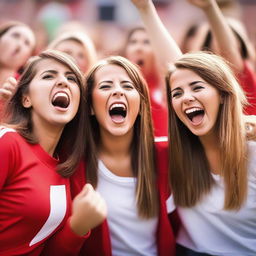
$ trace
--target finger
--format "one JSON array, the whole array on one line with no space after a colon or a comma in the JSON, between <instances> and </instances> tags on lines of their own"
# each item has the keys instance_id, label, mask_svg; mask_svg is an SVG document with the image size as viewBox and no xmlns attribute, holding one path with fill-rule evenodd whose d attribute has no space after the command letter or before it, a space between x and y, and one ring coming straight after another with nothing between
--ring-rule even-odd
<instances>
[{"instance_id":1,"label":"finger","mask_svg":"<svg viewBox=\"0 0 256 256\"><path fill-rule=\"evenodd\" d=\"M18 85L17 84L17 80L13 77L8 77L10 78L7 78L6 82L8 82L14 86Z\"/></svg>"}]
</instances>

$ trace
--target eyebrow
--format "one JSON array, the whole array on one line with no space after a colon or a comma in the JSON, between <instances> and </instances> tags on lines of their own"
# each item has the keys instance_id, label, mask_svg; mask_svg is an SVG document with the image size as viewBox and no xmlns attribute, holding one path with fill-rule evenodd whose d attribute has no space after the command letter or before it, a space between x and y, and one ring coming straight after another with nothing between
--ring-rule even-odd
<instances>
[{"instance_id":1,"label":"eyebrow","mask_svg":"<svg viewBox=\"0 0 256 256\"><path fill-rule=\"evenodd\" d=\"M44 71L40 74L43 75L45 73L57 74L59 72L55 70L47 70L45 71ZM67 75L71 74L75 75L75 73L71 71L67 71L66 73L65 71L65 75Z\"/></svg>"},{"instance_id":2,"label":"eyebrow","mask_svg":"<svg viewBox=\"0 0 256 256\"><path fill-rule=\"evenodd\" d=\"M206 83L204 81L198 80L199 81L194 81L189 83L189 86L192 86L199 83ZM179 87L177 87L175 88L172 90L171 89L171 93L176 90L182 89Z\"/></svg>"}]
</instances>

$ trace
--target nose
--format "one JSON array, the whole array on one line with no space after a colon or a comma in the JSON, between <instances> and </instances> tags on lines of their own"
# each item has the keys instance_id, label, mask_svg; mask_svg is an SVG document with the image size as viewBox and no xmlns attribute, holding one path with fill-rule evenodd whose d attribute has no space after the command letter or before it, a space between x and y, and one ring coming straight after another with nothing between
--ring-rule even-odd
<instances>
[{"instance_id":1,"label":"nose","mask_svg":"<svg viewBox=\"0 0 256 256\"><path fill-rule=\"evenodd\" d=\"M184 93L183 98L183 102L187 104L188 104L194 101L195 99L195 97L190 93Z\"/></svg>"},{"instance_id":2,"label":"nose","mask_svg":"<svg viewBox=\"0 0 256 256\"><path fill-rule=\"evenodd\" d=\"M122 87L120 85L116 85L113 92L113 96L123 96L124 94Z\"/></svg>"},{"instance_id":3,"label":"nose","mask_svg":"<svg viewBox=\"0 0 256 256\"><path fill-rule=\"evenodd\" d=\"M57 86L62 87L67 87L68 85L68 81L66 77L62 76L57 80L57 84L56 82Z\"/></svg>"}]
</instances>

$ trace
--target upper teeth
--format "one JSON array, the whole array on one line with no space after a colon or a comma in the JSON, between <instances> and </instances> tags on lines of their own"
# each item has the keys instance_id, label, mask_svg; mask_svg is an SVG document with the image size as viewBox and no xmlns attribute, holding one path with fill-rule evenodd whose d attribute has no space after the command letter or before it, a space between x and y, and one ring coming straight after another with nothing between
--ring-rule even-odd
<instances>
[{"instance_id":1,"label":"upper teeth","mask_svg":"<svg viewBox=\"0 0 256 256\"><path fill-rule=\"evenodd\" d=\"M117 103L113 104L110 108L111 111L114 107L115 108L119 107L120 109L120 107L124 109L126 109L126 108L125 104L121 103Z\"/></svg>"},{"instance_id":2,"label":"upper teeth","mask_svg":"<svg viewBox=\"0 0 256 256\"><path fill-rule=\"evenodd\" d=\"M69 98L67 94L63 92L58 92L54 95L53 100L54 101L57 97L61 96L65 96L63 97Z\"/></svg>"},{"instance_id":3,"label":"upper teeth","mask_svg":"<svg viewBox=\"0 0 256 256\"><path fill-rule=\"evenodd\" d=\"M201 108L195 107L193 108L192 108L185 110L185 113L188 114L196 111L201 110Z\"/></svg>"}]
</instances>

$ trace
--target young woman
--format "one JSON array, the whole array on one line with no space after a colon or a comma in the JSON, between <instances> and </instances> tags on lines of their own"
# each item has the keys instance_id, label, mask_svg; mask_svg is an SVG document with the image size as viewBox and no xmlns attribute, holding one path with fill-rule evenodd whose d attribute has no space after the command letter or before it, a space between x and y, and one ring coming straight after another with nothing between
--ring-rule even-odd
<instances>
[{"instance_id":1,"label":"young woman","mask_svg":"<svg viewBox=\"0 0 256 256\"><path fill-rule=\"evenodd\" d=\"M239 45L234 33L228 24L226 20L220 11L216 2L216 0L187 0L190 2L204 10L208 18L211 25L211 29L215 37L215 50L231 63L235 73L247 97L250 104L246 106L244 112L249 115L253 115L256 114L256 84L255 75L241 55ZM163 65L167 66L177 60L182 54L178 46L162 23L151 0L131 0L137 8L147 30L149 38L160 61Z\"/></svg>"},{"instance_id":2,"label":"young woman","mask_svg":"<svg viewBox=\"0 0 256 256\"><path fill-rule=\"evenodd\" d=\"M256 115L256 83L254 69L253 71L254 66L255 56L251 56L250 52L253 52L251 45L251 43L239 25L233 20L228 20L222 13L218 5L216 0L186 0L203 11L209 24L209 28L206 31L205 40L202 45L198 45L198 48L204 50L210 50L215 53L222 56L231 63L237 78L238 78L241 85L246 94L248 101L250 105L246 107L245 112L249 115Z\"/></svg>"},{"instance_id":3,"label":"young woman","mask_svg":"<svg viewBox=\"0 0 256 256\"><path fill-rule=\"evenodd\" d=\"M159 140L162 140L167 138L168 129L167 124L167 109L165 93L163 84L164 84L163 74L161 77L161 69L158 64L156 56L150 43L150 41L145 28L141 27L135 27L129 31L124 49L124 56L134 63L135 63L140 67L149 87L149 91L151 103L152 116L153 120L154 132L155 137Z\"/></svg>"},{"instance_id":4,"label":"young woman","mask_svg":"<svg viewBox=\"0 0 256 256\"><path fill-rule=\"evenodd\" d=\"M49 249L49 256L52 248L65 247L67 252L78 250L77 246L81 245L84 239L81 235L85 234L93 227L103 220L105 213L105 206L103 201L90 185L86 185L81 192L74 200L73 207L71 204L69 177L73 174L83 155L85 122L84 117L83 84L84 80L78 68L69 56L56 51L46 51L35 57L29 62L19 81L17 90L8 104L8 115L10 119L0 129L0 210L1 214L0 223L0 255L39 255L47 242L59 229L64 229L61 238L52 239ZM56 242L61 240L61 245ZM72 207L72 214L69 219Z\"/></svg>"},{"instance_id":5,"label":"young woman","mask_svg":"<svg viewBox=\"0 0 256 256\"><path fill-rule=\"evenodd\" d=\"M21 67L25 64L28 59L33 53L35 46L35 38L34 34L30 28L26 25L20 22L12 21L3 23L0 27L0 50L1 54L0 59L0 121L3 114L3 110L5 102L10 96L16 87L16 83L11 80L5 84L6 80L11 76L19 76L18 72Z\"/></svg>"},{"instance_id":6,"label":"young woman","mask_svg":"<svg viewBox=\"0 0 256 256\"><path fill-rule=\"evenodd\" d=\"M88 69L90 69L96 61L97 59L96 51L92 41L84 32L80 31L75 31L77 32L71 31L68 31L64 32L58 36L51 42L47 48L49 49L53 49L61 51L66 53L72 56L76 61L82 72L86 73Z\"/></svg>"},{"instance_id":7,"label":"young woman","mask_svg":"<svg viewBox=\"0 0 256 256\"><path fill-rule=\"evenodd\" d=\"M171 226L168 219L166 201L169 196L167 177L166 151L163 144L159 143L154 144L149 98L146 84L137 67L123 57L110 57L97 63L88 74L86 90L86 108L85 121L88 125L85 145L86 159L86 173L76 172L73 178L73 191L79 191L85 182L90 182L106 201L108 209L108 218L102 225L91 231L91 235L82 248L81 255L174 255L175 244ZM156 158L160 159L157 167Z\"/></svg>"},{"instance_id":8,"label":"young woman","mask_svg":"<svg viewBox=\"0 0 256 256\"><path fill-rule=\"evenodd\" d=\"M256 173L255 169L256 163L256 141L247 141L243 113L243 104L247 101L230 68L221 57L211 54L201 52L192 54L186 54L174 64L174 68L170 69L167 79L167 85L169 116L169 138L172 143L169 154L170 170L170 182L175 204L177 206L182 225L177 238L178 248L178 255L229 255L238 256L242 255L251 256L256 254Z\"/></svg>"}]
</instances>

